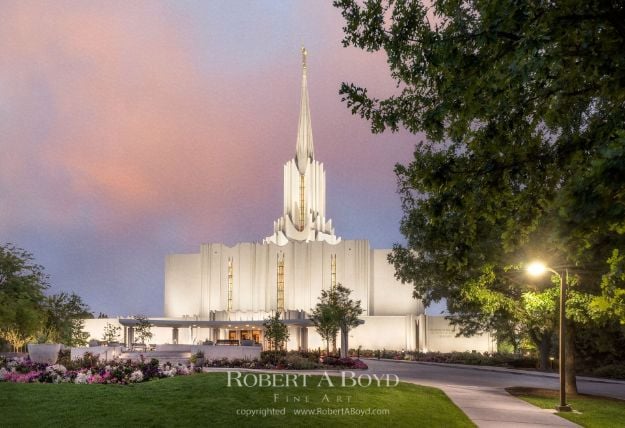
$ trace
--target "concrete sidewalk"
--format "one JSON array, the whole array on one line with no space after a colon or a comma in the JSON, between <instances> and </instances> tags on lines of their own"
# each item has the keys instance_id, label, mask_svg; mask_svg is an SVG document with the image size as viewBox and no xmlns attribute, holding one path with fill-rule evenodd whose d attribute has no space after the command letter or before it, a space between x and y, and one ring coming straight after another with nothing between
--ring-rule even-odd
<instances>
[{"instance_id":1,"label":"concrete sidewalk","mask_svg":"<svg viewBox=\"0 0 625 428\"><path fill-rule=\"evenodd\" d=\"M542 409L511 395L501 386L492 386L470 385L453 383L446 379L437 380L433 379L416 379L400 375L400 380L405 382L434 387L440 389L479 427L489 428L538 427L576 427L580 426L555 414L555 409ZM493 367L477 367L478 370L487 371L494 371L526 375L552 375L547 373L537 374L533 372L504 369ZM428 365L471 370L477 368L474 366L458 365L437 363L422 363ZM417 364L423 364L418 362L403 361L404 363ZM394 360L389 360L384 363L401 362ZM483 376L488 376L485 372Z\"/></svg>"},{"instance_id":2,"label":"concrete sidewalk","mask_svg":"<svg viewBox=\"0 0 625 428\"><path fill-rule=\"evenodd\" d=\"M427 386L439 388L480 428L514 428L521 427L525 428L536 427L578 427L580 426L556 415L555 410L541 409L509 394L503 388L474 387L437 384L433 383ZM413 384L418 382L409 381Z\"/></svg>"}]
</instances>

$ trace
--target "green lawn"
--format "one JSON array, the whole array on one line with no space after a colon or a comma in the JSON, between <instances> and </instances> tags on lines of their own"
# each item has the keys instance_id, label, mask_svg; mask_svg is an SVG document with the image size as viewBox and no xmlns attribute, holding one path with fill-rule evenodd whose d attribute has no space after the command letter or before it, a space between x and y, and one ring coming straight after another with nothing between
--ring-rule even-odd
<instances>
[{"instance_id":1,"label":"green lawn","mask_svg":"<svg viewBox=\"0 0 625 428\"><path fill-rule=\"evenodd\" d=\"M0 383L0 426L53 426L58 427L89 426L120 427L137 426L165 427L180 426L249 426L262 427L291 425L296 427L369 426L382 426L467 427L475 425L438 389L402 383L395 387L355 387L351 388L318 386L319 377L310 377L307 387L271 388L227 387L227 374L215 373L175 377L127 386L110 385L28 384ZM353 409L388 409L389 414L377 416L335 415L294 415L294 409ZM267 409L286 409L286 416L244 416L236 414L237 409ZM300 397L300 403L293 402L295 397ZM336 403L340 396L343 403ZM325 396L330 402L323 402ZM276 400L274 394L280 394ZM307 395L309 402L304 402Z\"/></svg>"},{"instance_id":2,"label":"green lawn","mask_svg":"<svg viewBox=\"0 0 625 428\"><path fill-rule=\"evenodd\" d=\"M621 427L625 427L625 401L609 398L581 394L571 397L567 397L568 402L576 412L562 412L557 414L582 426L591 428L606 427L614 428ZM540 389L515 387L506 389L508 392L532 404L542 408L550 409L554 409L559 402L559 391Z\"/></svg>"}]
</instances>

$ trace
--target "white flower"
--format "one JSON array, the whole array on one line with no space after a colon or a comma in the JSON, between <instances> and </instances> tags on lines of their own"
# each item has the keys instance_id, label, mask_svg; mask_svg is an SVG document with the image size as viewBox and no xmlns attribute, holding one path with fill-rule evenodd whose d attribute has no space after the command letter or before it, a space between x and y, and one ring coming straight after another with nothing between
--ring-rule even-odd
<instances>
[{"instance_id":1,"label":"white flower","mask_svg":"<svg viewBox=\"0 0 625 428\"><path fill-rule=\"evenodd\" d=\"M135 370L135 371L131 373L129 380L130 382L135 383L142 382L143 380L143 375L142 371L138 370Z\"/></svg>"},{"instance_id":2,"label":"white flower","mask_svg":"<svg viewBox=\"0 0 625 428\"><path fill-rule=\"evenodd\" d=\"M178 364L176 368L175 367L177 374L183 375L187 375L190 373L189 369L185 366L181 364Z\"/></svg>"},{"instance_id":3,"label":"white flower","mask_svg":"<svg viewBox=\"0 0 625 428\"><path fill-rule=\"evenodd\" d=\"M169 377L174 377L177 373L177 371L175 367L173 367L169 370L165 370L163 371L163 375Z\"/></svg>"},{"instance_id":4,"label":"white flower","mask_svg":"<svg viewBox=\"0 0 625 428\"><path fill-rule=\"evenodd\" d=\"M82 373L78 373L76 377L74 382L77 384L86 384L89 376L89 373L84 373L80 372Z\"/></svg>"},{"instance_id":5,"label":"white flower","mask_svg":"<svg viewBox=\"0 0 625 428\"><path fill-rule=\"evenodd\" d=\"M10 373L4 368L0 368L0 381L4 380L8 375Z\"/></svg>"},{"instance_id":6,"label":"white flower","mask_svg":"<svg viewBox=\"0 0 625 428\"><path fill-rule=\"evenodd\" d=\"M59 374L64 375L67 371L66 367L63 367L65 366L58 364L54 364L56 365L48 366L46 368L46 372L55 372Z\"/></svg>"}]
</instances>

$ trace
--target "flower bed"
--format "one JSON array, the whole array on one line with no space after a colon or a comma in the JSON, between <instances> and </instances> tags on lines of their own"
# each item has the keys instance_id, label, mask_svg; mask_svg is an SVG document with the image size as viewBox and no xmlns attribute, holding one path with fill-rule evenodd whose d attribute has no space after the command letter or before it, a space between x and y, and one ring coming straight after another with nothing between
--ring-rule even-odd
<instances>
[{"instance_id":1,"label":"flower bed","mask_svg":"<svg viewBox=\"0 0 625 428\"><path fill-rule=\"evenodd\" d=\"M98 357L86 352L81 359L71 360L66 352L60 351L59 362L53 365L33 363L29 358L16 358L4 359L0 357L0 382L31 383L65 383L88 384L119 384L124 385L148 381L154 379L185 375L201 372L203 368L220 367L227 368L296 370L327 369L367 369L367 365L359 359L334 357L328 356L321 358L316 353L271 351L262 354L260 360L229 359L225 358L206 361L201 365L188 365L167 363L160 365L157 359L135 362L128 360L118 360L105 363L99 362Z\"/></svg>"},{"instance_id":2,"label":"flower bed","mask_svg":"<svg viewBox=\"0 0 625 428\"><path fill-rule=\"evenodd\" d=\"M0 361L0 381L20 383L65 383L88 384L119 384L124 385L146 381L152 379L183 375L187 375L193 372L194 368L181 365L166 364L160 367L158 360L153 359L149 362L142 362L118 361L105 364L99 362L88 355L86 359L75 361L67 366L60 364L48 365L35 363L27 358L19 358Z\"/></svg>"}]
</instances>

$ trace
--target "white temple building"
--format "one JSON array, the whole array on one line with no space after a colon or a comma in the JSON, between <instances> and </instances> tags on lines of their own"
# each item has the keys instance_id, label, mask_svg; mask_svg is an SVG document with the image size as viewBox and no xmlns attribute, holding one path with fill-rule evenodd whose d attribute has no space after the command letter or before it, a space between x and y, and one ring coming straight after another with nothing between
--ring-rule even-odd
<instances>
[{"instance_id":1,"label":"white temple building","mask_svg":"<svg viewBox=\"0 0 625 428\"><path fill-rule=\"evenodd\" d=\"M260 242L244 242L230 247L220 243L201 244L197 253L167 255L165 262L164 301L164 317L150 319L153 325L153 344L194 344L223 341L263 343L262 321L277 311L281 312L290 332L289 349L326 348L308 317L317 303L322 290L340 284L352 290L352 298L361 301L364 323L350 332L349 348L434 351L493 351L496 346L489 333L469 338L459 337L443 316L426 316L422 302L412 298L412 285L402 283L395 278L394 269L387 260L390 249L372 249L367 239L350 240L338 237L332 222L326 215L326 181L324 165L315 158L308 92L306 50L302 48L302 71L301 102L294 158L284 164L283 214L274 222L272 234ZM118 323L123 326L123 338L127 344L132 343L134 318L115 319L87 320L86 328L94 339L100 339L105 323Z\"/></svg>"}]
</instances>

